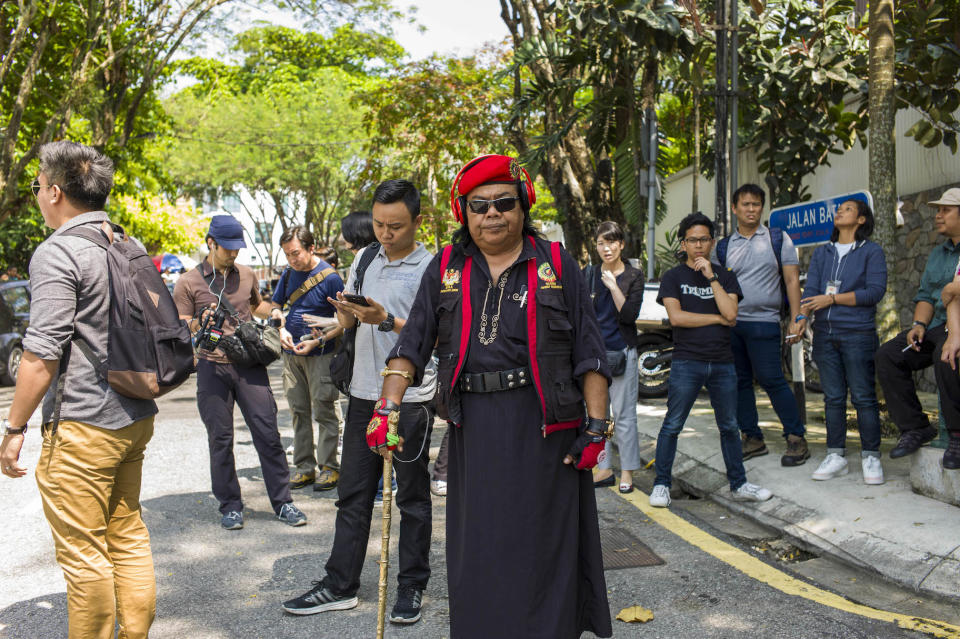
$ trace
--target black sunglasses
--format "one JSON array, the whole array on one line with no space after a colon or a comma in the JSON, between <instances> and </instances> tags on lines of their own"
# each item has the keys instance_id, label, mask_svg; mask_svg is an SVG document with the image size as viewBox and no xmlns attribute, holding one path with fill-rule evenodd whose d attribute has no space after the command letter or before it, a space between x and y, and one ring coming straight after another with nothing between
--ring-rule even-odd
<instances>
[{"instance_id":1,"label":"black sunglasses","mask_svg":"<svg viewBox=\"0 0 960 639\"><path fill-rule=\"evenodd\" d=\"M520 197L507 197L491 200L476 199L468 202L469 207L473 213L480 214L486 214L491 204L501 213L509 211L515 207L515 203Z\"/></svg>"}]
</instances>

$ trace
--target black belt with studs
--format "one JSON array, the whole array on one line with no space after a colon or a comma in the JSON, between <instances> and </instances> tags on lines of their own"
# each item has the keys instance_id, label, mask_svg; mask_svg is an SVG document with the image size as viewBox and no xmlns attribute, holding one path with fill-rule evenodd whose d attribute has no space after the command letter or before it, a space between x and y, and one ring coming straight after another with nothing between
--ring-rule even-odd
<instances>
[{"instance_id":1,"label":"black belt with studs","mask_svg":"<svg viewBox=\"0 0 960 639\"><path fill-rule=\"evenodd\" d=\"M462 392L485 393L509 390L528 385L532 383L529 367L521 367L516 369L479 373L463 373L458 382L458 387Z\"/></svg>"}]
</instances>

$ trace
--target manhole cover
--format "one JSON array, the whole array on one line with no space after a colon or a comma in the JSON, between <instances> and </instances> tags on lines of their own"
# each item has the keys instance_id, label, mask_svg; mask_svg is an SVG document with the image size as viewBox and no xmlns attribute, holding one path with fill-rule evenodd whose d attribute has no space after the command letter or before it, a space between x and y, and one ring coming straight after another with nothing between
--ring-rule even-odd
<instances>
[{"instance_id":1,"label":"manhole cover","mask_svg":"<svg viewBox=\"0 0 960 639\"><path fill-rule=\"evenodd\" d=\"M601 528L601 542L604 570L612 570L661 565L665 563L663 559L656 555L651 549L636 538L632 533L620 528Z\"/></svg>"}]
</instances>

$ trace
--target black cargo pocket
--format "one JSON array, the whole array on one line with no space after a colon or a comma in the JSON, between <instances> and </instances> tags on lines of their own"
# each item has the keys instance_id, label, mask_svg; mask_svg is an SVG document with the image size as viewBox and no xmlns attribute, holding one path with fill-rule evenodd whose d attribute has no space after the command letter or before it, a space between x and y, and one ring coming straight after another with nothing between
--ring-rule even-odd
<instances>
[{"instance_id":1,"label":"black cargo pocket","mask_svg":"<svg viewBox=\"0 0 960 639\"><path fill-rule=\"evenodd\" d=\"M550 389L545 389L547 405L556 407L555 414L556 421L562 422L581 418L583 414L583 396L578 386L572 376L572 367L569 360L554 356L548 356L544 358L553 373L553 383Z\"/></svg>"},{"instance_id":2,"label":"black cargo pocket","mask_svg":"<svg viewBox=\"0 0 960 639\"><path fill-rule=\"evenodd\" d=\"M438 356L438 382L435 400L437 414L441 419L449 419L449 404L452 393L451 382L457 361L457 353L450 353Z\"/></svg>"},{"instance_id":3,"label":"black cargo pocket","mask_svg":"<svg viewBox=\"0 0 960 639\"><path fill-rule=\"evenodd\" d=\"M439 351L446 350L458 350L460 344L455 344L453 348L447 348L455 338L453 334L460 306L459 301L459 295L442 296L437 308L437 323L438 331L437 335L438 339L437 347Z\"/></svg>"}]
</instances>

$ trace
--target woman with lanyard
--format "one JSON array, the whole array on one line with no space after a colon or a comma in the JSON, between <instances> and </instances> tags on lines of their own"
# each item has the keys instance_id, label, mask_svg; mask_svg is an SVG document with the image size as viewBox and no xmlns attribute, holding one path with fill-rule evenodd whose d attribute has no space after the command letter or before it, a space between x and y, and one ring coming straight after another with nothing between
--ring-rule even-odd
<instances>
[{"instance_id":1,"label":"woman with lanyard","mask_svg":"<svg viewBox=\"0 0 960 639\"><path fill-rule=\"evenodd\" d=\"M622 260L624 241L623 231L615 222L605 221L600 224L595 235L597 251L602 261L600 268L591 265L584 269L599 326L604 339L613 379L609 389L610 404L621 467L619 489L622 494L633 491L632 471L641 468L637 430L638 366L636 319L642 303L644 290L644 278L641 272ZM611 461L611 441L606 442L606 456L598 464L594 479L594 487L612 486L615 481Z\"/></svg>"},{"instance_id":2,"label":"woman with lanyard","mask_svg":"<svg viewBox=\"0 0 960 639\"><path fill-rule=\"evenodd\" d=\"M840 204L835 214L831 242L817 247L812 256L801 304L803 313L814 318L813 358L818 367L823 388L827 437L827 455L812 476L813 480L828 480L847 473L846 446L846 397L848 388L856 411L861 443L861 458L864 483L871 485L883 484L884 480L879 451L881 435L875 376L874 355L879 345L875 321L876 307L886 291L887 267L881 247L868 239L874 228L874 214L865 202L850 199Z\"/></svg>"}]
</instances>

